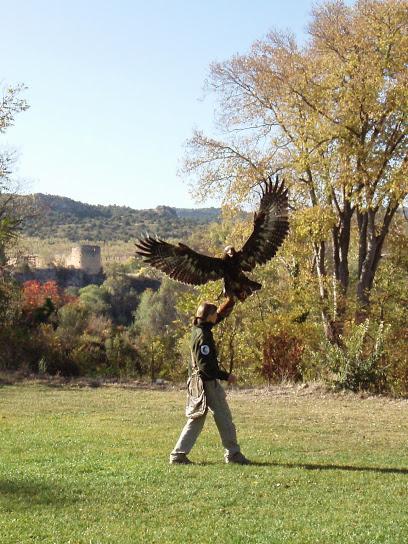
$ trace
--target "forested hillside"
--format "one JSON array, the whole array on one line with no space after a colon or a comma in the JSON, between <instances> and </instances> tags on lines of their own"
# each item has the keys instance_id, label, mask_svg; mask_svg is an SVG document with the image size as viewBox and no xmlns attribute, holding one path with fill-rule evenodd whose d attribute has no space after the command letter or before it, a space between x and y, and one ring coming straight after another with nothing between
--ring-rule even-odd
<instances>
[{"instance_id":1,"label":"forested hillside","mask_svg":"<svg viewBox=\"0 0 408 544\"><path fill-rule=\"evenodd\" d=\"M137 210L124 206L111 205L107 206L86 204L64 197L38 193L21 197L25 204L29 204L32 212L22 225L24 235L38 237L42 239L52 238L66 239L72 242L83 240L96 241L126 241L131 240L146 232L152 233L167 238L184 238L190 235L192 231L197 225L209 223L218 220L220 213L218 208L187 209L159 206L154 209Z\"/></svg>"}]
</instances>

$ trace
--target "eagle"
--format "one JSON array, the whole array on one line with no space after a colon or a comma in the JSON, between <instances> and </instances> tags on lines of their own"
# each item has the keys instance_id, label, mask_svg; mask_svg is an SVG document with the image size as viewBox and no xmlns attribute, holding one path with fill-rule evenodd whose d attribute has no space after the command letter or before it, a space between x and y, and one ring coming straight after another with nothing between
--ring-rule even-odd
<instances>
[{"instance_id":1,"label":"eagle","mask_svg":"<svg viewBox=\"0 0 408 544\"><path fill-rule=\"evenodd\" d=\"M269 177L260 183L262 193L258 211L254 213L253 231L241 249L237 251L233 246L229 245L225 248L222 258L210 256L195 251L183 243L175 245L148 235L136 242L136 253L143 258L144 262L165 273L171 278L186 284L199 285L212 281L223 279L224 283L223 294L227 297L235 297L242 301L261 288L261 284L250 279L244 272L250 272L258 265L262 265L274 257L278 249L282 244L289 230L288 211L288 192L283 181L280 183L278 177L274 181Z\"/></svg>"}]
</instances>

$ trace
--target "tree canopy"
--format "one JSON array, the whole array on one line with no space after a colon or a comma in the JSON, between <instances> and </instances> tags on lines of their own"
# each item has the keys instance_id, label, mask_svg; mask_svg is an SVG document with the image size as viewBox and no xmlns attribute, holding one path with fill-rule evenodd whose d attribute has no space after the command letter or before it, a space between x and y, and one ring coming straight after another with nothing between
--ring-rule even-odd
<instances>
[{"instance_id":1,"label":"tree canopy","mask_svg":"<svg viewBox=\"0 0 408 544\"><path fill-rule=\"evenodd\" d=\"M408 23L406 2L397 0L361 0L350 6L339 0L324 3L314 9L308 29L309 40L300 46L292 34L273 31L265 39L255 42L249 52L212 65L209 85L219 99L218 123L225 130L222 139L210 138L197 130L189 142L189 154L185 162L184 172L197 175L197 194L202 197L210 192L223 195L225 204L238 205L248 198L248 193L266 174L283 173L290 186L294 213L293 222L300 234L308 236L314 256L314 268L319 281L322 314L327 336L337 341L342 328L350 282L350 238L354 217L358 226L357 277L355 288L359 319L364 318L369 307L370 293L392 219L408 192L407 167L407 80Z\"/></svg>"}]
</instances>

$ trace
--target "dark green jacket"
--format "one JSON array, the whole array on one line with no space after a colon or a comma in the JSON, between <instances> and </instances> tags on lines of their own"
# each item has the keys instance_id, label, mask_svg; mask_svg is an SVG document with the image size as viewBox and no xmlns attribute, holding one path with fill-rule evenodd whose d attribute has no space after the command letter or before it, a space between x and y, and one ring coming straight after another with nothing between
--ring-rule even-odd
<instances>
[{"instance_id":1,"label":"dark green jacket","mask_svg":"<svg viewBox=\"0 0 408 544\"><path fill-rule=\"evenodd\" d=\"M215 379L228 380L229 373L219 368L216 348L212 332L213 324L204 322L193 326L192 330L190 346L196 363L199 369L200 374L203 380L213 380ZM189 366L189 376L191 376L192 369L191 360Z\"/></svg>"}]
</instances>

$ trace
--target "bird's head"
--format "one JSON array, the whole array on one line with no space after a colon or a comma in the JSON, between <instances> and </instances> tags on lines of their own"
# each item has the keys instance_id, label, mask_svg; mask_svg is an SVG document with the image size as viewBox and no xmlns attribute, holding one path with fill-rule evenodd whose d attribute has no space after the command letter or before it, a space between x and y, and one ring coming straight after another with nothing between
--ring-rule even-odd
<instances>
[{"instance_id":1,"label":"bird's head","mask_svg":"<svg viewBox=\"0 0 408 544\"><path fill-rule=\"evenodd\" d=\"M233 257L236 253L236 251L234 247L230 245L228 246L226 246L224 250L224 255L226 255L230 257Z\"/></svg>"}]
</instances>

